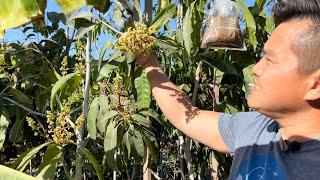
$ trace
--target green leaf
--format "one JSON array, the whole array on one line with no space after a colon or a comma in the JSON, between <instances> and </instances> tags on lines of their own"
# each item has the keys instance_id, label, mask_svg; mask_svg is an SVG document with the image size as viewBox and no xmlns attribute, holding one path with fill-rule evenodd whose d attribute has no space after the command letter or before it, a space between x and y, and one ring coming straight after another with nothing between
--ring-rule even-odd
<instances>
[{"instance_id":1,"label":"green leaf","mask_svg":"<svg viewBox=\"0 0 320 180\"><path fill-rule=\"evenodd\" d=\"M226 104L226 106L224 112L232 114L239 112L237 108L230 104Z\"/></svg>"},{"instance_id":2,"label":"green leaf","mask_svg":"<svg viewBox=\"0 0 320 180\"><path fill-rule=\"evenodd\" d=\"M100 118L99 116L104 116L106 112L107 113L109 110L109 100L107 96L103 94L103 96L102 94L99 98L99 103L98 101L100 109L99 113L98 117ZM102 118L104 117L100 117Z\"/></svg>"},{"instance_id":3,"label":"green leaf","mask_svg":"<svg viewBox=\"0 0 320 180\"><path fill-rule=\"evenodd\" d=\"M0 13L0 23L1 21L0 27L0 31L2 31L6 29L17 27L21 25L25 24L31 21L31 20L40 19L43 15L41 10L38 5L36 0L14 0L16 1L8 0L1 0Z\"/></svg>"},{"instance_id":4,"label":"green leaf","mask_svg":"<svg viewBox=\"0 0 320 180\"><path fill-rule=\"evenodd\" d=\"M112 34L115 35L120 35L123 33L119 31L111 25L104 19L101 19L101 22L107 29L112 30L108 32Z\"/></svg>"},{"instance_id":5,"label":"green leaf","mask_svg":"<svg viewBox=\"0 0 320 180\"><path fill-rule=\"evenodd\" d=\"M123 54L123 53L124 52L115 50L112 54L109 59L109 63L110 62L118 58L123 57L124 57Z\"/></svg>"},{"instance_id":6,"label":"green leaf","mask_svg":"<svg viewBox=\"0 0 320 180\"><path fill-rule=\"evenodd\" d=\"M35 92L35 103L38 108L39 106L39 110L42 111L44 107L45 108L46 106L45 105L47 101L50 97L51 92L51 88L46 88L44 89L42 91L42 89Z\"/></svg>"},{"instance_id":7,"label":"green leaf","mask_svg":"<svg viewBox=\"0 0 320 180\"><path fill-rule=\"evenodd\" d=\"M3 94L0 94L0 113L3 113L3 109L4 103Z\"/></svg>"},{"instance_id":8,"label":"green leaf","mask_svg":"<svg viewBox=\"0 0 320 180\"><path fill-rule=\"evenodd\" d=\"M5 35L5 31L2 29L0 29L0 38L3 38Z\"/></svg>"},{"instance_id":9,"label":"green leaf","mask_svg":"<svg viewBox=\"0 0 320 180\"><path fill-rule=\"evenodd\" d=\"M118 66L117 66L110 64L106 63L100 70L99 73L97 80L98 81L105 77L108 77L114 70L118 69Z\"/></svg>"},{"instance_id":10,"label":"green leaf","mask_svg":"<svg viewBox=\"0 0 320 180\"><path fill-rule=\"evenodd\" d=\"M96 125L97 117L99 113L99 97L98 97L94 99L91 104L88 112L87 123L87 128L89 136L94 140L96 139L96 133L97 133L96 129L97 129Z\"/></svg>"},{"instance_id":11,"label":"green leaf","mask_svg":"<svg viewBox=\"0 0 320 180\"><path fill-rule=\"evenodd\" d=\"M13 169L7 167L2 165L0 165L0 179L8 179L13 180L17 179L22 180L35 180L37 179L33 177L26 174Z\"/></svg>"},{"instance_id":12,"label":"green leaf","mask_svg":"<svg viewBox=\"0 0 320 180\"><path fill-rule=\"evenodd\" d=\"M76 29L75 37L73 38L78 39L84 36L88 31L92 30L96 27L100 26L100 24L96 24L90 20L94 17L93 13L89 12L81 12L83 13L79 13L74 16L70 17L67 21L67 25L71 27Z\"/></svg>"},{"instance_id":13,"label":"green leaf","mask_svg":"<svg viewBox=\"0 0 320 180\"><path fill-rule=\"evenodd\" d=\"M18 159L11 165L11 168L13 168L20 171L23 171L35 154L40 150L46 146L50 144L51 143L45 143L43 144L42 144L27 151L20 155Z\"/></svg>"},{"instance_id":14,"label":"green leaf","mask_svg":"<svg viewBox=\"0 0 320 180\"><path fill-rule=\"evenodd\" d=\"M101 66L103 59L105 55L105 53L107 50L108 49L112 47L110 46L112 46L110 41L106 41L106 42L102 48L99 54L98 69L100 71Z\"/></svg>"},{"instance_id":15,"label":"green leaf","mask_svg":"<svg viewBox=\"0 0 320 180\"><path fill-rule=\"evenodd\" d=\"M57 165L62 156L62 149L61 147L54 144L50 144L47 149L44 155L43 160L43 161L39 167L37 178L51 180L49 179L54 179Z\"/></svg>"},{"instance_id":16,"label":"green leaf","mask_svg":"<svg viewBox=\"0 0 320 180\"><path fill-rule=\"evenodd\" d=\"M120 63L121 63L125 61L126 60L126 56L121 56L113 60Z\"/></svg>"},{"instance_id":17,"label":"green leaf","mask_svg":"<svg viewBox=\"0 0 320 180\"><path fill-rule=\"evenodd\" d=\"M114 155L116 151L117 147L118 140L117 137L117 126L116 122L112 121L111 121L108 125L106 129L104 140L104 150L106 155L108 159L107 164L114 170L118 170L116 162L114 158Z\"/></svg>"},{"instance_id":18,"label":"green leaf","mask_svg":"<svg viewBox=\"0 0 320 180\"><path fill-rule=\"evenodd\" d=\"M3 144L5 140L6 136L6 132L9 124L9 119L5 116L2 114L1 113L0 122L0 150L2 150Z\"/></svg>"},{"instance_id":19,"label":"green leaf","mask_svg":"<svg viewBox=\"0 0 320 180\"><path fill-rule=\"evenodd\" d=\"M69 74L63 77L56 82L53 87L51 91L50 105L51 109L52 110L53 110L54 102L54 100L55 96L60 89L65 85L65 83L76 75L76 73L73 73Z\"/></svg>"},{"instance_id":20,"label":"green leaf","mask_svg":"<svg viewBox=\"0 0 320 180\"><path fill-rule=\"evenodd\" d=\"M149 128L151 125L149 120L145 117L141 115L137 114L132 114L131 116L135 123L136 123L145 127Z\"/></svg>"},{"instance_id":21,"label":"green leaf","mask_svg":"<svg viewBox=\"0 0 320 180\"><path fill-rule=\"evenodd\" d=\"M111 121L108 125L106 129L104 140L104 148L105 152L111 151L117 148L117 126L115 122L113 121Z\"/></svg>"},{"instance_id":22,"label":"green leaf","mask_svg":"<svg viewBox=\"0 0 320 180\"><path fill-rule=\"evenodd\" d=\"M183 37L184 45L188 55L189 56L191 55L191 51L193 43L193 41L191 35L193 31L192 17L194 9L194 6L196 1L195 0L187 10L185 16L183 20Z\"/></svg>"},{"instance_id":23,"label":"green leaf","mask_svg":"<svg viewBox=\"0 0 320 180\"><path fill-rule=\"evenodd\" d=\"M123 18L122 17L122 13L121 9L117 6L114 6L113 15L113 16L115 23L121 27L123 26L124 22Z\"/></svg>"},{"instance_id":24,"label":"green leaf","mask_svg":"<svg viewBox=\"0 0 320 180\"><path fill-rule=\"evenodd\" d=\"M16 142L21 139L23 131L24 120L25 118L23 113L22 115L21 109L17 109L16 111L16 115L15 122L10 130L9 139L10 141L15 143Z\"/></svg>"},{"instance_id":25,"label":"green leaf","mask_svg":"<svg viewBox=\"0 0 320 180\"><path fill-rule=\"evenodd\" d=\"M134 0L134 7L138 15L139 19L140 22L142 19L142 11L140 3L140 0Z\"/></svg>"},{"instance_id":26,"label":"green leaf","mask_svg":"<svg viewBox=\"0 0 320 180\"><path fill-rule=\"evenodd\" d=\"M214 60L206 61L208 60L203 60L205 63L212 67L214 67L223 72L226 74L233 74L238 75L237 69L235 68L231 62L224 60L225 61L218 60Z\"/></svg>"},{"instance_id":27,"label":"green leaf","mask_svg":"<svg viewBox=\"0 0 320 180\"><path fill-rule=\"evenodd\" d=\"M101 120L98 119L97 123L97 127L98 129L101 133L105 133L106 129L106 125L108 124L108 121L117 115L118 115L118 112L114 110L113 110L106 112L106 115L105 113Z\"/></svg>"},{"instance_id":28,"label":"green leaf","mask_svg":"<svg viewBox=\"0 0 320 180\"><path fill-rule=\"evenodd\" d=\"M94 14L90 12L83 12L76 14L76 15L69 18L68 17L67 24L67 25L73 28L78 29L82 27L89 27L95 25L91 20L94 16Z\"/></svg>"},{"instance_id":29,"label":"green leaf","mask_svg":"<svg viewBox=\"0 0 320 180\"><path fill-rule=\"evenodd\" d=\"M57 24L61 21L60 20L65 24L66 22L66 18L64 14L62 13L52 12L48 12L47 15L48 21L49 19L52 23L52 25L57 26L59 25ZM56 29L58 29L57 27Z\"/></svg>"},{"instance_id":30,"label":"green leaf","mask_svg":"<svg viewBox=\"0 0 320 180\"><path fill-rule=\"evenodd\" d=\"M136 55L133 53L129 51L127 52L125 52L125 58L127 62L127 63L131 63L134 62L135 58L136 60Z\"/></svg>"},{"instance_id":31,"label":"green leaf","mask_svg":"<svg viewBox=\"0 0 320 180\"><path fill-rule=\"evenodd\" d=\"M152 29L156 31L157 31L163 26L175 15L176 11L176 5L173 4L164 9L160 11L158 15L157 15L153 21L151 27L150 25L150 29Z\"/></svg>"},{"instance_id":32,"label":"green leaf","mask_svg":"<svg viewBox=\"0 0 320 180\"><path fill-rule=\"evenodd\" d=\"M159 148L155 137L151 135L146 134L143 136L144 140L144 141L147 147L149 148L150 152L151 155L154 160L157 158L158 154L158 150Z\"/></svg>"},{"instance_id":33,"label":"green leaf","mask_svg":"<svg viewBox=\"0 0 320 180\"><path fill-rule=\"evenodd\" d=\"M259 12L263 10L266 0L256 0L254 6L254 8L258 10Z\"/></svg>"},{"instance_id":34,"label":"green leaf","mask_svg":"<svg viewBox=\"0 0 320 180\"><path fill-rule=\"evenodd\" d=\"M161 48L165 50L169 50L173 52L178 51L182 49L182 46L181 46L177 43L174 41L170 39L164 39L166 40L161 39L157 39L156 41L156 45Z\"/></svg>"},{"instance_id":35,"label":"green leaf","mask_svg":"<svg viewBox=\"0 0 320 180\"><path fill-rule=\"evenodd\" d=\"M61 8L64 13L66 14L71 13L71 12L76 10L82 7L86 4L86 0L56 0L56 1Z\"/></svg>"},{"instance_id":36,"label":"green leaf","mask_svg":"<svg viewBox=\"0 0 320 180\"><path fill-rule=\"evenodd\" d=\"M101 134L104 134L105 130L105 126L106 122L104 122L104 118L106 113L109 112L109 100L107 96L105 95L101 95L99 98L99 109L100 109L98 114L96 123L97 123L96 125L98 129Z\"/></svg>"},{"instance_id":37,"label":"green leaf","mask_svg":"<svg viewBox=\"0 0 320 180\"><path fill-rule=\"evenodd\" d=\"M142 73L141 76L135 79L135 88L137 92L137 99L138 109L149 108L151 101L151 88L149 82L145 73Z\"/></svg>"},{"instance_id":38,"label":"green leaf","mask_svg":"<svg viewBox=\"0 0 320 180\"><path fill-rule=\"evenodd\" d=\"M160 0L160 8L163 9L164 9L170 5L170 1L168 0Z\"/></svg>"},{"instance_id":39,"label":"green leaf","mask_svg":"<svg viewBox=\"0 0 320 180\"><path fill-rule=\"evenodd\" d=\"M106 160L107 164L113 171L117 171L119 170L116 157L115 158L116 150L111 150L113 151L109 151L108 153L105 153Z\"/></svg>"},{"instance_id":40,"label":"green leaf","mask_svg":"<svg viewBox=\"0 0 320 180\"><path fill-rule=\"evenodd\" d=\"M125 144L128 151L128 157L130 157L131 151L130 139L130 135L129 131L131 130L127 130L123 136L123 143ZM131 124L130 126L132 126Z\"/></svg>"},{"instance_id":41,"label":"green leaf","mask_svg":"<svg viewBox=\"0 0 320 180\"><path fill-rule=\"evenodd\" d=\"M20 91L16 89L10 89L8 92L9 95L13 96L13 99L23 104L32 104L32 100L28 97L25 95Z\"/></svg>"},{"instance_id":42,"label":"green leaf","mask_svg":"<svg viewBox=\"0 0 320 180\"><path fill-rule=\"evenodd\" d=\"M76 31L74 39L79 39L83 37L84 37L85 34L90 31L94 29L96 25L92 25L92 26L76 29L78 30Z\"/></svg>"},{"instance_id":43,"label":"green leaf","mask_svg":"<svg viewBox=\"0 0 320 180\"><path fill-rule=\"evenodd\" d=\"M137 153L140 157L144 157L145 151L145 149L143 139L141 133L136 129L134 129L133 136L131 138L131 143L135 149Z\"/></svg>"},{"instance_id":44,"label":"green leaf","mask_svg":"<svg viewBox=\"0 0 320 180\"><path fill-rule=\"evenodd\" d=\"M248 97L248 96L251 92L250 93L250 88L249 84L254 83L254 79L252 71L252 69L254 65L255 64L251 65L243 69L243 72L245 84L244 88L246 97Z\"/></svg>"},{"instance_id":45,"label":"green leaf","mask_svg":"<svg viewBox=\"0 0 320 180\"><path fill-rule=\"evenodd\" d=\"M89 161L93 166L97 174L99 180L103 180L104 179L103 177L103 173L100 166L98 162L92 153L87 149L83 147L80 147L80 149L86 156L89 160Z\"/></svg>"},{"instance_id":46,"label":"green leaf","mask_svg":"<svg viewBox=\"0 0 320 180\"><path fill-rule=\"evenodd\" d=\"M183 84L179 86L180 89L187 93L189 93L191 90L190 86L187 84Z\"/></svg>"},{"instance_id":47,"label":"green leaf","mask_svg":"<svg viewBox=\"0 0 320 180\"><path fill-rule=\"evenodd\" d=\"M275 28L275 24L273 16L269 16L267 17L263 17L266 19L266 23L264 27L264 29L270 36L271 34Z\"/></svg>"},{"instance_id":48,"label":"green leaf","mask_svg":"<svg viewBox=\"0 0 320 180\"><path fill-rule=\"evenodd\" d=\"M156 120L161 124L163 123L160 121L160 119L159 114L155 111L152 109L148 109L147 111L143 111L139 113L142 114L145 116L150 116Z\"/></svg>"},{"instance_id":49,"label":"green leaf","mask_svg":"<svg viewBox=\"0 0 320 180\"><path fill-rule=\"evenodd\" d=\"M137 11L134 7L129 0L118 0L114 1L117 2L117 1L121 3L122 5L126 10L134 19L134 20L138 22L139 20L139 15Z\"/></svg>"},{"instance_id":50,"label":"green leaf","mask_svg":"<svg viewBox=\"0 0 320 180\"><path fill-rule=\"evenodd\" d=\"M246 22L247 30L248 30L249 42L252 46L255 50L257 46L257 45L256 30L256 23L254 18L252 14L245 3L244 4L243 0L237 0L237 4L243 9L245 22Z\"/></svg>"},{"instance_id":51,"label":"green leaf","mask_svg":"<svg viewBox=\"0 0 320 180\"><path fill-rule=\"evenodd\" d=\"M110 6L111 5L110 0L87 0L87 4L92 5L98 10L101 12L105 13L106 12L107 12Z\"/></svg>"}]
</instances>

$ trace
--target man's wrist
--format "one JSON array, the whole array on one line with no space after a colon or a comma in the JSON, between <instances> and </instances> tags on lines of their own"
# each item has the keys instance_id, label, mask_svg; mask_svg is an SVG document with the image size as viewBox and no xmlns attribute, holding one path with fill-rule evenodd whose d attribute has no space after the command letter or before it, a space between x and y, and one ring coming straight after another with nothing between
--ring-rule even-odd
<instances>
[{"instance_id":1,"label":"man's wrist","mask_svg":"<svg viewBox=\"0 0 320 180\"><path fill-rule=\"evenodd\" d=\"M145 71L149 71L147 70L157 68L159 67L155 57L153 55L149 56L151 58L149 59L148 59L146 63L142 65L142 66L144 70Z\"/></svg>"}]
</instances>

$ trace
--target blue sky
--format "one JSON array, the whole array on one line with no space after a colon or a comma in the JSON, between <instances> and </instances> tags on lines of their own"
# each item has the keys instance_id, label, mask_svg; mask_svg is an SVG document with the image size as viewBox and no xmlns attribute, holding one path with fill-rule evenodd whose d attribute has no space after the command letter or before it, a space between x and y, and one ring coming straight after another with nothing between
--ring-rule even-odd
<instances>
[{"instance_id":1,"label":"blue sky","mask_svg":"<svg viewBox=\"0 0 320 180\"><path fill-rule=\"evenodd\" d=\"M23 42L25 38L25 36L21 31L18 27L18 29L10 29L6 31L4 42L14 42L19 41ZM48 4L46 10L48 12L56 11L57 12L61 12L61 11L60 7L56 4L55 0L48 0ZM110 40L111 37L109 36L103 36L101 37L100 37L98 42L97 43L97 48L99 49L103 46L104 42ZM245 0L247 5L252 7L255 1L255 0ZM98 56L97 52L93 52L93 56L96 57ZM144 0L141 0L141 6L144 7ZM153 0L154 4L156 3L156 0Z\"/></svg>"}]
</instances>

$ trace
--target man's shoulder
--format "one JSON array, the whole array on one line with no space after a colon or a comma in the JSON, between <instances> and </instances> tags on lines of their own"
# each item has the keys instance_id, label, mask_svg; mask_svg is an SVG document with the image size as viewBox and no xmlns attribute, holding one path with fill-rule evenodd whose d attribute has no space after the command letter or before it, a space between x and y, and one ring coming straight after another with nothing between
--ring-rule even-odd
<instances>
[{"instance_id":1,"label":"man's shoulder","mask_svg":"<svg viewBox=\"0 0 320 180\"><path fill-rule=\"evenodd\" d=\"M255 144L262 144L266 143L272 139L273 133L269 133L268 130L269 126L275 122L272 118L268 117L257 111L252 111L248 112L240 112L232 114L221 113L219 119L219 128L220 134L229 149L232 155L238 148L243 147L249 147Z\"/></svg>"},{"instance_id":2,"label":"man's shoulder","mask_svg":"<svg viewBox=\"0 0 320 180\"><path fill-rule=\"evenodd\" d=\"M251 111L247 112L240 112L233 115L236 116L236 120L235 120L238 127L243 129L243 133L244 133L247 135L251 134L250 133L254 135L257 133L259 133L266 130L268 126L274 122L274 121L272 118L265 115L257 111Z\"/></svg>"},{"instance_id":3,"label":"man's shoulder","mask_svg":"<svg viewBox=\"0 0 320 180\"><path fill-rule=\"evenodd\" d=\"M257 111L251 111L249 112L240 112L233 114L228 114L222 113L220 117L220 127L222 130L223 126L229 126L230 129L234 134L236 141L236 147L247 145L251 145L256 143L260 144L261 143L265 143L271 139L274 133L274 132L269 131L270 127L275 122L272 118L265 115Z\"/></svg>"},{"instance_id":4,"label":"man's shoulder","mask_svg":"<svg viewBox=\"0 0 320 180\"><path fill-rule=\"evenodd\" d=\"M257 111L249 111L247 112L240 112L232 114L221 113L220 118L221 119L228 119L234 121L234 123L239 124L244 124L251 125L256 124L254 125L262 124L260 125L267 123L265 122L274 121L272 118L265 115Z\"/></svg>"}]
</instances>

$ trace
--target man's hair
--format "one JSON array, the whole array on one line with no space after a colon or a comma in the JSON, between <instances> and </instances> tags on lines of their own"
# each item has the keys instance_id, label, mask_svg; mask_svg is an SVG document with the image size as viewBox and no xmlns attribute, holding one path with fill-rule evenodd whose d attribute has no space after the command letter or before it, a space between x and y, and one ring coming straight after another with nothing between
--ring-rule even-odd
<instances>
[{"instance_id":1,"label":"man's hair","mask_svg":"<svg viewBox=\"0 0 320 180\"><path fill-rule=\"evenodd\" d=\"M305 74L310 74L316 70L320 69L320 0L282 0L276 4L273 11L274 15L275 24L278 25L284 22L292 21L297 20L310 20L311 24L307 32L305 32L297 37L291 45L293 50L299 58L299 64L298 69L300 73Z\"/></svg>"}]
</instances>

